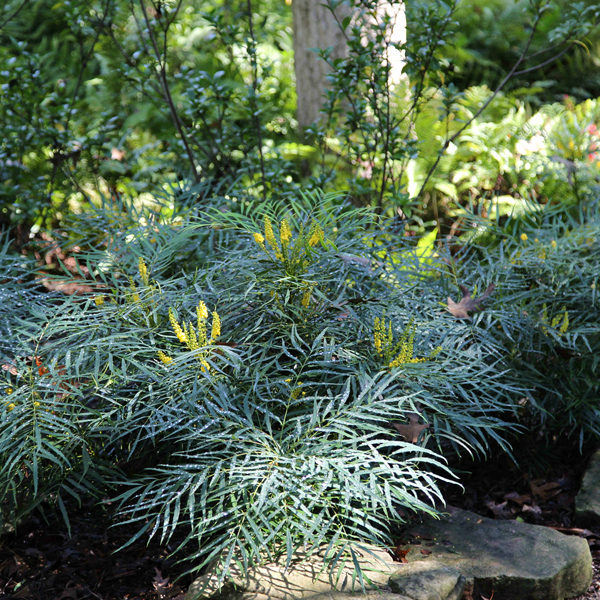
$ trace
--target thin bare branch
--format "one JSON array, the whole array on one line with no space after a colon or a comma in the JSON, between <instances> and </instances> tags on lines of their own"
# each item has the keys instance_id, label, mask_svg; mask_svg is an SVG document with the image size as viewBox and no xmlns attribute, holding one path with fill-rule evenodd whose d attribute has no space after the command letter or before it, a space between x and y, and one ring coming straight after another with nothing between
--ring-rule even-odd
<instances>
[{"instance_id":1,"label":"thin bare branch","mask_svg":"<svg viewBox=\"0 0 600 600\"><path fill-rule=\"evenodd\" d=\"M164 56L161 54L145 5L144 0L139 0L140 5L154 54L157 61L159 78L163 91L163 95L168 106L174 124L178 132L184 146L192 171L192 176L196 184L200 182L194 154L189 144L171 94L166 72L166 47Z\"/></svg>"}]
</instances>

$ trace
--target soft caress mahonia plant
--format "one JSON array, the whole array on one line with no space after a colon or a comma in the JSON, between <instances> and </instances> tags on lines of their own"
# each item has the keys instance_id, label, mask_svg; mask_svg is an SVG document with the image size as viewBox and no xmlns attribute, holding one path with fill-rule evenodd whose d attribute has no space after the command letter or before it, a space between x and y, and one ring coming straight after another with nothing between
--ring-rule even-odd
<instances>
[{"instance_id":1,"label":"soft caress mahonia plant","mask_svg":"<svg viewBox=\"0 0 600 600\"><path fill-rule=\"evenodd\" d=\"M7 398L16 408L0 407L7 422L30 433L22 439L0 429L0 460L17 468L0 473L2 499L23 512L40 500L91 487L98 497L113 497L123 520L140 525L140 533L169 541L176 532L199 549L189 557L195 570L220 560L224 573L235 560L249 565L302 548L328 547L331 561L348 557L353 544L391 542L391 524L402 515L432 511L441 497L440 480L454 479L443 458L456 448L485 453L491 440L501 443L514 390L504 380L495 352L473 339L471 328L441 311L434 277L424 278L417 294L413 255L387 260L378 244L365 244L365 236L378 234L374 215L336 203L336 198L317 196L270 207L273 217L265 218L260 207L245 214L206 211L203 223L188 217L134 223L87 257L103 281L102 294L44 302L19 338L26 341L18 356L42 356L52 375L69 393L42 388L39 410L25 410L15 392ZM417 413L431 428L414 444L390 427L390 423L405 423ZM65 458L62 472L45 457L55 446ZM395 340L388 321L410 324ZM33 441L41 417L44 423L41 451ZM44 469L22 471L21 464L42 464ZM11 499L13 481L24 493ZM309 287L316 299L303 300Z\"/></svg>"}]
</instances>

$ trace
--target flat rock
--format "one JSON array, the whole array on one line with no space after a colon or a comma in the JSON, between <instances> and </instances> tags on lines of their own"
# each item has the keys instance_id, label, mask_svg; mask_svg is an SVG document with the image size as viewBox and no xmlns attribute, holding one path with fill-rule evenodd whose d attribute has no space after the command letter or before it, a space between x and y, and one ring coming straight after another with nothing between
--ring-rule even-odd
<instances>
[{"instance_id":1,"label":"flat rock","mask_svg":"<svg viewBox=\"0 0 600 600\"><path fill-rule=\"evenodd\" d=\"M582 594L587 590L592 579L592 560L587 542L582 538L567 536L549 528L513 521L502 521L490 519L456 508L448 507L446 516L438 520L427 518L423 524L412 526L406 533L405 538L409 543L401 548L408 551L406 558L409 562L420 561L435 561L454 568L465 577L468 592L475 598L493 596L494 600L560 600ZM395 574L390 581L393 591L401 591L395 583L398 579Z\"/></svg>"},{"instance_id":2,"label":"flat rock","mask_svg":"<svg viewBox=\"0 0 600 600\"><path fill-rule=\"evenodd\" d=\"M393 592L397 592L413 600L461 600L466 580L457 569L434 560L423 560L402 565L398 571L389 579L389 585Z\"/></svg>"},{"instance_id":3,"label":"flat rock","mask_svg":"<svg viewBox=\"0 0 600 600\"><path fill-rule=\"evenodd\" d=\"M323 551L308 556L302 553L295 554L290 566L287 570L284 563L268 563L252 569L242 574L237 566L233 565L224 584L220 581L214 570L196 579L190 587L185 600L198 600L212 598L223 600L294 600L313 598L323 600L348 600L353 597L371 600L413 600L396 594L391 594L385 589L391 574L398 569L399 563L393 561L389 554L382 549L364 545L365 550L356 550L359 562L364 576L370 581L366 582L367 596L362 591L361 584L355 576L352 559L347 559L344 565L336 568L333 573L323 569Z\"/></svg>"},{"instance_id":4,"label":"flat rock","mask_svg":"<svg viewBox=\"0 0 600 600\"><path fill-rule=\"evenodd\" d=\"M597 524L600 522L600 450L597 450L592 456L586 469L580 489L575 499L575 518L577 522L584 525Z\"/></svg>"}]
</instances>

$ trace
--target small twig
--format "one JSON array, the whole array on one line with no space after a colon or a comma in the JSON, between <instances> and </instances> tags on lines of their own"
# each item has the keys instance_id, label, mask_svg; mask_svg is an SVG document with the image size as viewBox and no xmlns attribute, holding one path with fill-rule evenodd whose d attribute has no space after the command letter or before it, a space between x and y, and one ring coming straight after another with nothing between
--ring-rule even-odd
<instances>
[{"instance_id":1,"label":"small twig","mask_svg":"<svg viewBox=\"0 0 600 600\"><path fill-rule=\"evenodd\" d=\"M542 14L540 10L537 15L524 48L520 56L507 74L478 110L464 123L462 127L449 138L448 137L438 154L435 161L428 171L426 176L416 196L418 198L421 196L426 186L437 167L445 151L452 142L459 137L462 132L486 109L517 71L518 66L522 63L526 56L540 21Z\"/></svg>"},{"instance_id":2,"label":"small twig","mask_svg":"<svg viewBox=\"0 0 600 600\"><path fill-rule=\"evenodd\" d=\"M23 2L19 5L15 11L7 17L5 19L1 24L0 22L0 29L1 29L20 13L21 10L28 4L29 0L23 0Z\"/></svg>"},{"instance_id":3,"label":"small twig","mask_svg":"<svg viewBox=\"0 0 600 600\"><path fill-rule=\"evenodd\" d=\"M252 83L251 106L256 133L263 190L263 201L266 197L266 180L264 160L262 145L262 134L257 102L258 76L257 51L253 25L252 5L251 0L247 0L247 7L249 24L250 42L248 49L252 72Z\"/></svg>"},{"instance_id":4,"label":"small twig","mask_svg":"<svg viewBox=\"0 0 600 600\"><path fill-rule=\"evenodd\" d=\"M552 57L532 67L515 72L512 76L517 76L525 74L537 70L546 66L557 60L567 52L571 48L573 44L570 44L560 52Z\"/></svg>"},{"instance_id":5,"label":"small twig","mask_svg":"<svg viewBox=\"0 0 600 600\"><path fill-rule=\"evenodd\" d=\"M171 94L167 78L165 66L167 56L165 47L165 55L161 57L160 50L149 19L144 0L139 0L140 5L153 50L158 64L159 74L159 79L163 89L163 94L169 108L173 122L178 132L184 146L192 171L193 178L195 183L199 183L200 179L197 171L195 158L192 150L189 144Z\"/></svg>"}]
</instances>

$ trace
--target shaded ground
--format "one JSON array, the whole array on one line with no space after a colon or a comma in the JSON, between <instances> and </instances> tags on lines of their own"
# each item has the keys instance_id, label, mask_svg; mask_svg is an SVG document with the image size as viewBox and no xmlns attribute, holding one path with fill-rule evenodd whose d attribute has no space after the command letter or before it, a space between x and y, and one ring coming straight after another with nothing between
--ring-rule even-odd
<instances>
[{"instance_id":1,"label":"shaded ground","mask_svg":"<svg viewBox=\"0 0 600 600\"><path fill-rule=\"evenodd\" d=\"M168 557L173 548L155 543L148 546L141 540L115 554L116 549L123 545L135 531L122 527L112 527L109 513L103 509L90 505L73 512L71 538L60 518L51 517L47 523L37 516L22 524L17 533L4 536L0 549L0 600L16 599L35 600L183 600L184 593L192 579L182 575L186 568ZM455 487L446 490L448 502L489 517L507 519L518 519L555 528L569 534L585 537L590 545L594 561L594 581L587 594L576 600L600 600L600 527L589 529L576 527L572 520L575 496L586 461L579 454L559 454L549 457L551 467L529 465L532 474L500 458L497 465L467 466L473 473L463 478L465 492Z\"/></svg>"},{"instance_id":2,"label":"shaded ground","mask_svg":"<svg viewBox=\"0 0 600 600\"><path fill-rule=\"evenodd\" d=\"M592 556L594 577L587 593L572 600L600 600L600 524L581 528L573 519L575 505L574 501L591 451L587 451L582 455L572 449L557 447L544 451L542 456L530 455L530 461L524 460L517 466L504 456L492 465L464 465L469 472L462 477L464 491L453 486L447 489L445 494L448 504L458 506L490 518L501 519L518 519L529 523L551 527L566 534L584 537L588 542Z\"/></svg>"},{"instance_id":3,"label":"shaded ground","mask_svg":"<svg viewBox=\"0 0 600 600\"><path fill-rule=\"evenodd\" d=\"M71 516L72 534L70 538L62 520L52 517L47 524L39 517L30 518L13 534L4 536L0 548L0 599L53 600L182 600L190 579L183 578L180 582L172 581L186 569L180 565L176 566L168 556L172 548L154 543L147 546L140 540L115 554L116 549L123 545L136 531L122 527L110 527L110 518L106 511L91 505L83 507Z\"/></svg>"}]
</instances>

